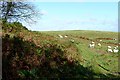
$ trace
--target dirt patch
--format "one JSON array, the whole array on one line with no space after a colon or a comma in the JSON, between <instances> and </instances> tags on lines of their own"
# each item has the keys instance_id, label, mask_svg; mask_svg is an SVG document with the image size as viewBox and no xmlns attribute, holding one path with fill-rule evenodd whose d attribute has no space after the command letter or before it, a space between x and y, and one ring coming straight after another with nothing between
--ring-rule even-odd
<instances>
[{"instance_id":1,"label":"dirt patch","mask_svg":"<svg viewBox=\"0 0 120 80\"><path fill-rule=\"evenodd\" d=\"M113 38L95 38L99 40L101 39L102 40L113 40Z\"/></svg>"}]
</instances>

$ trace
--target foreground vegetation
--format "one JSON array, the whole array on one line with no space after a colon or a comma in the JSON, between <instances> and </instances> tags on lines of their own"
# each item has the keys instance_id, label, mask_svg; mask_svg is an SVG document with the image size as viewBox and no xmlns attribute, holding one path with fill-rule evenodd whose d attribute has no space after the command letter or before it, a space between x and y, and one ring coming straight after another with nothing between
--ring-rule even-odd
<instances>
[{"instance_id":1,"label":"foreground vegetation","mask_svg":"<svg viewBox=\"0 0 120 80\"><path fill-rule=\"evenodd\" d=\"M3 79L8 80L24 79L37 80L47 80L55 78L58 79L69 79L73 80L74 79L87 79L96 80L96 78L100 78L102 79L104 78L109 79L113 78L115 79L120 77L118 69L118 54L120 53L108 53L106 50L108 45L112 46L116 46L118 41L118 37L118 33L112 32L89 31L60 31L44 32L30 31L19 23L15 22L16 23L10 23L4 24L4 26L2 32L2 57L3 75ZM88 45L91 41L95 41L97 43L99 40L99 38L103 38L102 47L100 47L96 46L96 47L92 49L88 47ZM68 35L68 37L62 39L58 37L59 34L64 35ZM117 40L111 40L112 38L116 38ZM110 40L105 38L111 38ZM74 42L70 41L74 39Z\"/></svg>"}]
</instances>

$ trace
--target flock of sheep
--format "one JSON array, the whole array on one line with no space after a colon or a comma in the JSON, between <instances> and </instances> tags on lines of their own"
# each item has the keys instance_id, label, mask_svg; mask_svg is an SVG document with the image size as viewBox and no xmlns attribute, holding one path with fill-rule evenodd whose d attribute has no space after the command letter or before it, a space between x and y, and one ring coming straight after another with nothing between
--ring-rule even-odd
<instances>
[{"instance_id":1,"label":"flock of sheep","mask_svg":"<svg viewBox=\"0 0 120 80\"><path fill-rule=\"evenodd\" d=\"M111 52L112 54L112 52L117 53L119 52L118 46L115 46L112 50L112 47L111 46L107 46L107 52ZM95 48L95 42L93 41L89 44L89 48ZM67 35L63 36L61 35L57 35L61 38L65 38L63 37L67 38L69 36ZM97 42L97 46L102 47L101 43L99 43L103 41L101 39L98 44ZM74 42L73 38L71 41L72 42Z\"/></svg>"},{"instance_id":2,"label":"flock of sheep","mask_svg":"<svg viewBox=\"0 0 120 80\"><path fill-rule=\"evenodd\" d=\"M57 35L61 38L65 38L63 37L67 38L68 36L67 35L63 36L61 35Z\"/></svg>"},{"instance_id":3,"label":"flock of sheep","mask_svg":"<svg viewBox=\"0 0 120 80\"><path fill-rule=\"evenodd\" d=\"M107 46L107 52L111 52L118 53L119 49L118 50L118 46L115 46L112 50L112 47L111 46ZM90 48L94 48L95 46L95 42L92 41L89 45ZM96 44L101 47L102 46L101 43ZM102 41L101 39L100 42Z\"/></svg>"}]
</instances>

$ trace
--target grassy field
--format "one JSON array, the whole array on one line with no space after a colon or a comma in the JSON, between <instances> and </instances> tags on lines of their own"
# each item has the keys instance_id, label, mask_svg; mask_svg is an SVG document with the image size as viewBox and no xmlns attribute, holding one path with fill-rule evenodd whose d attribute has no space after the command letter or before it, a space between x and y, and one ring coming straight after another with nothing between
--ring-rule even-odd
<instances>
[{"instance_id":1,"label":"grassy field","mask_svg":"<svg viewBox=\"0 0 120 80\"><path fill-rule=\"evenodd\" d=\"M64 41L64 44L68 44L67 43L70 39L74 39L76 41L71 45L74 45L75 48L77 48L77 52L75 51L71 51L74 53L71 53L72 57L76 57L74 58L79 59L79 56L74 56L76 52L76 54L82 56L82 64L85 66L92 66L95 71L99 73L105 73L103 74L109 73L113 73L118 71L118 54L120 53L110 53L105 50L107 50L107 46L109 45L113 47L116 46L114 43L118 43L118 38L118 33L114 32L110 32L94 31L84 31L80 30L82 31L77 30L79 31L57 31L45 32L41 32L41 33L49 35L54 37L54 39L58 38L58 43L62 41ZM100 42L102 45L102 47L97 46L93 49L89 48L88 46L91 41L91 40L96 42L94 43L98 43L99 42L95 39L98 38L113 38L117 39L117 40L104 40L101 42ZM58 37L59 33L61 35L68 35L68 38L59 39ZM79 38L81 37L81 36L87 38L91 39L89 40ZM114 44L109 44L109 42L113 43ZM105 42L107 43L104 43Z\"/></svg>"},{"instance_id":2,"label":"grassy field","mask_svg":"<svg viewBox=\"0 0 120 80\"><path fill-rule=\"evenodd\" d=\"M111 32L93 31L76 30L70 31L40 31L42 32L34 31L24 31L20 32L13 34L15 33L8 33L11 37L16 36L22 37L24 41L30 41L34 43L37 47L40 47L46 44L56 44L60 46L64 46L62 47L64 48L58 47L66 51L67 52L62 54L67 57L68 60L71 60L76 61L82 66L86 68L86 67L93 72L92 77L95 78L104 78L104 77L108 78L119 77L120 75L118 73L118 54L120 53L112 53L105 51L107 50L107 46L112 46L112 48L116 46L117 46L118 40L118 35L119 34L115 32ZM91 76L87 76L89 75L89 72L85 72L80 70L78 67L78 75L75 76L81 76L81 74L83 74L89 78ZM94 41L96 45L95 44L95 48L89 48L88 46L91 41ZM102 47L97 46L97 42L98 44L101 37L102 38L102 42L100 42L102 45ZM69 37L65 38L61 38L57 35L63 35L63 36L67 35ZM35 54L38 54L42 52L38 50L39 51ZM3 32L3 36L4 35L7 33ZM117 40L112 40L113 38L117 39ZM56 64L53 62L49 64ZM107 39L105 38L109 38L111 39ZM74 42L71 41L74 40ZM54 65L53 65L54 67L56 66ZM45 49L47 49L46 47ZM54 49L53 47L52 49ZM37 51L37 48L36 49ZM49 48L48 49L49 51ZM83 69L84 71L84 68Z\"/></svg>"}]
</instances>

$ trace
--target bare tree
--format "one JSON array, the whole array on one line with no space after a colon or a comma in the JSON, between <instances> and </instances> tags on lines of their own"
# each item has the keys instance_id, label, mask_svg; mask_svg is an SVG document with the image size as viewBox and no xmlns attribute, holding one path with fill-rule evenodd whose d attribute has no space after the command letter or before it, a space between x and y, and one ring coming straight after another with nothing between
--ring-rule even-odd
<instances>
[{"instance_id":1,"label":"bare tree","mask_svg":"<svg viewBox=\"0 0 120 80\"><path fill-rule=\"evenodd\" d=\"M17 2L19 1L11 0L4 0L0 1L0 9L1 13L0 14L0 18L5 22L10 22L21 21L25 20L24 21L28 22L32 21L32 22L36 20L32 19L37 15L36 12L35 7L27 2L21 1Z\"/></svg>"}]
</instances>

